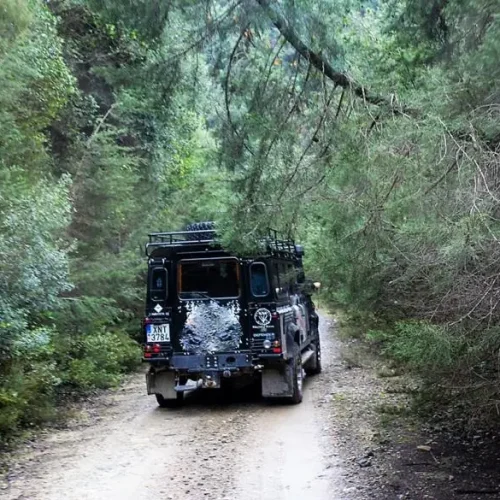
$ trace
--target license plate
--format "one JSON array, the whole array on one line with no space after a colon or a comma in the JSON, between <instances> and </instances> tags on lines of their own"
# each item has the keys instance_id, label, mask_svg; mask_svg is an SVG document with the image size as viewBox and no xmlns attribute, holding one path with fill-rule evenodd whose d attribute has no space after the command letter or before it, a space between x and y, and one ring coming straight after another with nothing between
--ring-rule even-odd
<instances>
[{"instance_id":1,"label":"license plate","mask_svg":"<svg viewBox=\"0 0 500 500\"><path fill-rule=\"evenodd\" d=\"M170 324L148 324L146 330L147 338L147 342L170 342Z\"/></svg>"}]
</instances>

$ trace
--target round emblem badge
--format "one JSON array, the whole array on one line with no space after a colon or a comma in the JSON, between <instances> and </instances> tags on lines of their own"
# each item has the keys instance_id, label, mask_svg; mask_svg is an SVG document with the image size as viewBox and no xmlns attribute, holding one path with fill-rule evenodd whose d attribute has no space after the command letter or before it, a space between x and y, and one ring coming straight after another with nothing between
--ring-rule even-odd
<instances>
[{"instance_id":1,"label":"round emblem badge","mask_svg":"<svg viewBox=\"0 0 500 500\"><path fill-rule=\"evenodd\" d=\"M254 317L254 319L256 323L260 326L266 326L270 324L272 319L272 317L271 313L268 309L264 308L260 308L255 312Z\"/></svg>"}]
</instances>

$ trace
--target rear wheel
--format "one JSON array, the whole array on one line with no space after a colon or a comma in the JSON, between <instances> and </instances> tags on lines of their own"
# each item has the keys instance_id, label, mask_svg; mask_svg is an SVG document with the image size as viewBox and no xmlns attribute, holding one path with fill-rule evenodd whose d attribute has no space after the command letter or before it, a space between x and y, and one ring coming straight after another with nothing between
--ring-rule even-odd
<instances>
[{"instance_id":1,"label":"rear wheel","mask_svg":"<svg viewBox=\"0 0 500 500\"><path fill-rule=\"evenodd\" d=\"M155 394L158 405L162 408L176 408L182 406L182 404L184 400L184 392L177 392L176 394L176 398L174 399L168 399L164 398L161 394Z\"/></svg>"},{"instance_id":2,"label":"rear wheel","mask_svg":"<svg viewBox=\"0 0 500 500\"><path fill-rule=\"evenodd\" d=\"M312 361L310 365L305 369L306 374L310 376L319 374L322 370L321 355L320 339L319 338L312 344L315 352L312 357Z\"/></svg>"},{"instance_id":3,"label":"rear wheel","mask_svg":"<svg viewBox=\"0 0 500 500\"><path fill-rule=\"evenodd\" d=\"M302 402L303 396L303 382L302 359L300 349L297 349L296 353L294 357L290 362L292 364L290 372L293 378L292 382L292 386L293 390L292 395L289 399L291 404L298 404Z\"/></svg>"}]
</instances>

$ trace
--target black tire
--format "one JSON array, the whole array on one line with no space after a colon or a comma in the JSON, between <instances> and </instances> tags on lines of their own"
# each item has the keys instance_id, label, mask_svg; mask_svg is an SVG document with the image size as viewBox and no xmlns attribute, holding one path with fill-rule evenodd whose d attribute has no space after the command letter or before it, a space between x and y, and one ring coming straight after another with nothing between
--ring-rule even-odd
<instances>
[{"instance_id":1,"label":"black tire","mask_svg":"<svg viewBox=\"0 0 500 500\"><path fill-rule=\"evenodd\" d=\"M311 364L305 370L306 374L309 376L320 374L322 370L321 355L321 349L319 337L313 344L315 352L313 356L313 360Z\"/></svg>"},{"instance_id":2,"label":"black tire","mask_svg":"<svg viewBox=\"0 0 500 500\"><path fill-rule=\"evenodd\" d=\"M191 235L187 234L186 238L191 241L202 240L210 240L214 238L215 223L211 221L204 222L199 222L190 224L186 226L186 231L190 232L193 231L210 231L206 233L198 233Z\"/></svg>"},{"instance_id":3,"label":"black tire","mask_svg":"<svg viewBox=\"0 0 500 500\"><path fill-rule=\"evenodd\" d=\"M156 399L159 406L159 407L164 408L177 408L181 406L182 406L184 399L184 392L177 392L176 394L176 398L174 399L166 399L160 394L156 394Z\"/></svg>"},{"instance_id":4,"label":"black tire","mask_svg":"<svg viewBox=\"0 0 500 500\"><path fill-rule=\"evenodd\" d=\"M291 364L291 373L293 378L292 382L293 390L292 395L289 399L290 404L300 404L303 399L303 380L302 363L302 359L301 354L299 349L297 349L294 357L289 361Z\"/></svg>"}]
</instances>

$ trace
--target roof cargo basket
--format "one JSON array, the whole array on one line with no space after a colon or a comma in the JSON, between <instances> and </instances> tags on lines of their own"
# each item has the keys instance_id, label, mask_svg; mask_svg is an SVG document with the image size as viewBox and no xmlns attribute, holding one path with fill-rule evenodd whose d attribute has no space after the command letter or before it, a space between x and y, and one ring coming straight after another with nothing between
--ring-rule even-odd
<instances>
[{"instance_id":1,"label":"roof cargo basket","mask_svg":"<svg viewBox=\"0 0 500 500\"><path fill-rule=\"evenodd\" d=\"M203 245L210 246L218 243L215 227L214 223L199 223L188 226L187 230L182 231L149 233L149 241L146 245L146 255L150 256L152 251L158 248L182 248ZM289 258L301 258L303 255L303 249L300 245L296 245L293 239L281 239L277 230L269 229L268 235L260 240L260 242L266 253L280 255ZM201 227L201 229L196 228Z\"/></svg>"}]
</instances>

